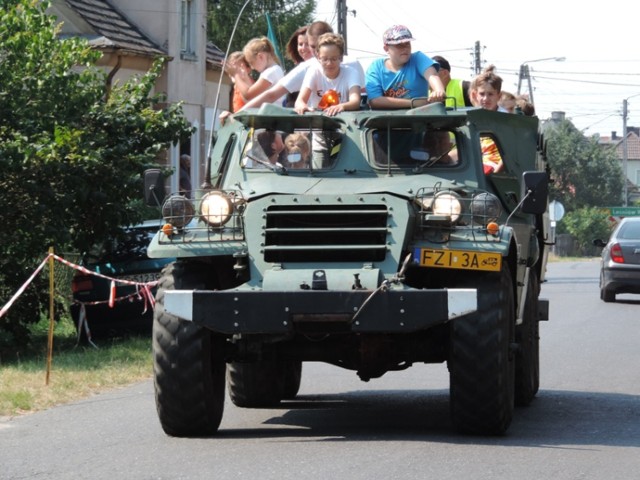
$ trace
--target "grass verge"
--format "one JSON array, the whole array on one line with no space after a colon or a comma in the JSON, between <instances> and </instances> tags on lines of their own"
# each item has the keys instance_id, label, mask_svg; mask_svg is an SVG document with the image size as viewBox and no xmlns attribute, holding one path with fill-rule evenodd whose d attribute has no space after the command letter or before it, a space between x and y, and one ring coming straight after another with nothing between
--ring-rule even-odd
<instances>
[{"instance_id":1,"label":"grass verge","mask_svg":"<svg viewBox=\"0 0 640 480\"><path fill-rule=\"evenodd\" d=\"M64 318L54 328L54 348L48 386L46 382L48 321L43 320L35 326L32 345L28 351L17 352L15 357L0 364L0 416L13 416L37 411L90 396L103 391L126 385L149 378L152 372L151 341L149 337L135 337L106 340L98 343L98 348L82 345L76 346L75 330L70 320Z\"/></svg>"}]
</instances>

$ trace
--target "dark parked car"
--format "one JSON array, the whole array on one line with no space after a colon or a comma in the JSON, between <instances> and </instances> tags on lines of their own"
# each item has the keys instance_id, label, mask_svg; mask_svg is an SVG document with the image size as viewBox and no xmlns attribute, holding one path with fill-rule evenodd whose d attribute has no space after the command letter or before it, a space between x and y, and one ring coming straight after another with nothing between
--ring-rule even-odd
<instances>
[{"instance_id":1,"label":"dark parked car","mask_svg":"<svg viewBox=\"0 0 640 480\"><path fill-rule=\"evenodd\" d=\"M600 284L600 297L605 302L614 302L616 294L623 293L640 293L640 217L627 217L622 220L615 229L607 242L597 238L593 242L595 246L603 247L601 261Z\"/></svg>"},{"instance_id":2,"label":"dark parked car","mask_svg":"<svg viewBox=\"0 0 640 480\"><path fill-rule=\"evenodd\" d=\"M105 278L79 271L76 271L72 280L73 303L71 309L72 318L77 329L81 310L81 303L85 305L86 318L92 338L102 338L129 333L150 333L153 319L153 309L144 291L142 286L130 285L116 282L113 306L109 305L111 285L111 278L143 283L148 283L157 280L163 267L174 259L150 259L147 255L147 248L153 236L159 230L159 221L155 220L131 227L124 228L121 234L114 238L109 238L84 256L80 264L88 269L109 278ZM155 294L155 288L150 288L150 293ZM86 336L84 328L82 334Z\"/></svg>"}]
</instances>

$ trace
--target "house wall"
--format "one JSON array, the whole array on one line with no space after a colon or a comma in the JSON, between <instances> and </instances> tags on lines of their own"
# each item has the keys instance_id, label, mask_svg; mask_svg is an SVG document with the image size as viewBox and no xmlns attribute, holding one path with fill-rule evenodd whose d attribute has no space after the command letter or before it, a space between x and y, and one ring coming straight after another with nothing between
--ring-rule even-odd
<instances>
[{"instance_id":1,"label":"house wall","mask_svg":"<svg viewBox=\"0 0 640 480\"><path fill-rule=\"evenodd\" d=\"M211 129L215 127L218 114L213 112L221 71L207 68L206 55L206 0L191 0L191 18L193 55L181 55L182 39L182 0L108 0L113 6L153 42L167 53L169 60L156 83L156 91L166 93L168 103L181 103L184 115L188 122L198 129L188 144L175 146L169 150L166 161L175 171L179 171L179 155L185 151L191 155L191 177L194 188L202 183L207 150L206 145L211 136ZM113 71L120 57L120 65L111 81L121 83L136 75L144 74L152 65L153 59L114 49L103 50L103 56L97 64L109 72ZM62 34L95 37L95 31L62 0L54 0L54 12L63 23ZM229 109L230 79L224 75L217 111ZM178 176L174 175L170 182L171 191L178 191Z\"/></svg>"},{"instance_id":2,"label":"house wall","mask_svg":"<svg viewBox=\"0 0 640 480\"><path fill-rule=\"evenodd\" d=\"M181 13L182 0L139 0L134 3L129 0L111 0L112 4L141 29L152 41L166 50L170 58L157 86L160 91L166 93L168 102L173 103L181 102L184 115L188 122L199 129L189 144L172 149L170 163L175 172L179 172L179 157L181 153L188 153L191 157L191 177L193 186L200 185L203 172L205 154L203 129L206 100L206 0L192 0L192 17L189 22L193 30L191 35L195 55L181 55L182 18ZM171 192L178 191L178 175L171 177Z\"/></svg>"}]
</instances>

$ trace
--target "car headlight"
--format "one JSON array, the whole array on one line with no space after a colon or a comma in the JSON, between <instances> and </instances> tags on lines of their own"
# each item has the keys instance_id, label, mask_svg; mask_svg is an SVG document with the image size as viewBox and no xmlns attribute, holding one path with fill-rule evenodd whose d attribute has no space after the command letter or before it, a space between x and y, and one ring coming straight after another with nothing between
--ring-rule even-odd
<instances>
[{"instance_id":1,"label":"car headlight","mask_svg":"<svg viewBox=\"0 0 640 480\"><path fill-rule=\"evenodd\" d=\"M493 221L494 223L499 218L502 212L502 208L499 199L491 193L483 192L473 197L470 207L474 222L475 222L484 226Z\"/></svg>"},{"instance_id":2,"label":"car headlight","mask_svg":"<svg viewBox=\"0 0 640 480\"><path fill-rule=\"evenodd\" d=\"M462 205L459 196L452 192L439 192L433 199L431 206L432 215L439 216L450 217L453 223L457 222L462 212Z\"/></svg>"},{"instance_id":3,"label":"car headlight","mask_svg":"<svg viewBox=\"0 0 640 480\"><path fill-rule=\"evenodd\" d=\"M231 219L233 212L233 204L229 198L223 192L215 191L206 194L202 197L200 211L203 221L214 227L219 227L225 224Z\"/></svg>"},{"instance_id":4,"label":"car headlight","mask_svg":"<svg viewBox=\"0 0 640 480\"><path fill-rule=\"evenodd\" d=\"M163 218L166 222L179 229L183 228L192 220L195 213L195 209L191 201L184 196L179 194L173 194L166 199L162 208L162 214Z\"/></svg>"}]
</instances>

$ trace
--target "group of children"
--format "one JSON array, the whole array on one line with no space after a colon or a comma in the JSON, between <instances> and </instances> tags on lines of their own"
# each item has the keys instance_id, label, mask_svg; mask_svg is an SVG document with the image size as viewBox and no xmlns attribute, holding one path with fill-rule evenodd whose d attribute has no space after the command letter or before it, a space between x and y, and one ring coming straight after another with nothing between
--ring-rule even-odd
<instances>
[{"instance_id":1,"label":"group of children","mask_svg":"<svg viewBox=\"0 0 640 480\"><path fill-rule=\"evenodd\" d=\"M415 40L407 26L394 25L383 33L383 47L387 57L374 60L365 73L357 60L351 60L344 55L345 44L341 35L335 34L328 23L319 21L295 31L287 45L287 54L296 66L286 74L280 64L272 44L266 37L254 38L247 43L242 52L231 53L224 67L234 84L233 113L267 103L290 106L299 114L320 109L325 115L332 116L346 110L360 109L362 92L366 92L368 104L372 109L390 109L413 108L434 102L446 102L447 106L474 106L489 110L534 115L533 105L525 98L502 91L502 81L492 64L470 82L450 78L450 64L442 57L431 58L420 51L412 52L411 42ZM224 112L219 116L222 124L232 112ZM259 73L258 79L254 81L250 74L252 69ZM286 150L281 138L276 149ZM490 171L497 171L502 167L500 161ZM494 143L493 157L500 156ZM482 145L488 156L490 147Z\"/></svg>"},{"instance_id":2,"label":"group of children","mask_svg":"<svg viewBox=\"0 0 640 480\"><path fill-rule=\"evenodd\" d=\"M287 55L296 65L286 76L271 43L266 37L254 38L247 43L242 51L231 54L224 66L234 84L233 112L267 103L291 106L299 113L321 109L327 115L331 116L345 110L356 110L360 108L361 92L366 91L368 104L375 109L410 108L433 102L456 101L457 106L473 106L514 113L518 109L525 114L533 114L533 107L525 98L501 91L502 81L492 65L470 82L451 79L449 63L442 57L431 58L419 51L412 53L411 44L414 39L409 29L402 25L394 25L383 33L383 47L388 57L375 60L364 73L358 61L348 60L344 54L344 39L333 32L331 26L321 21L296 30L287 44ZM254 81L250 74L252 69L259 73L258 79ZM231 112L226 112L220 117L223 121Z\"/></svg>"}]
</instances>

